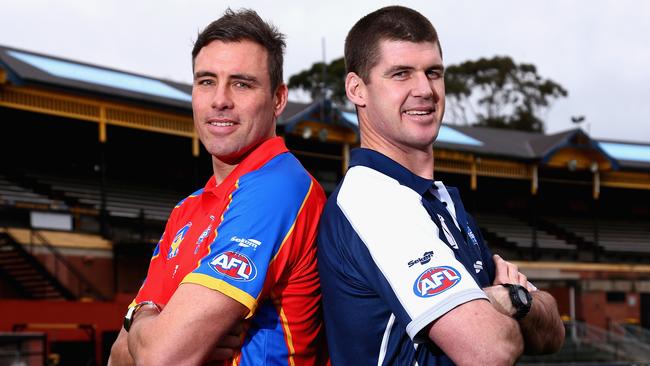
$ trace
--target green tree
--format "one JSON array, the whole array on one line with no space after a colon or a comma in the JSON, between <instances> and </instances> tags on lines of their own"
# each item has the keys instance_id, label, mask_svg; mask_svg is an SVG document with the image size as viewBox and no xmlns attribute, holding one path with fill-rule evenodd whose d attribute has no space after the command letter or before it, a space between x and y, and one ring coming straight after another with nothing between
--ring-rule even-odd
<instances>
[{"instance_id":1,"label":"green tree","mask_svg":"<svg viewBox=\"0 0 650 366\"><path fill-rule=\"evenodd\" d=\"M311 98L314 100L320 99L324 95L340 105L345 105L347 102L345 90L345 66L343 58L339 58L326 65L322 62L314 63L310 69L302 71L290 77L288 85L289 89L296 90L302 90L310 93ZM324 74L324 66L325 68L325 78L323 78Z\"/></svg>"},{"instance_id":2,"label":"green tree","mask_svg":"<svg viewBox=\"0 0 650 366\"><path fill-rule=\"evenodd\" d=\"M531 64L516 64L509 56L501 57L497 56L490 59L484 58L474 61L468 61L455 65L450 65L446 68L445 77L447 100L447 117L457 123L532 131L544 131L544 126L542 118L553 100L568 96L567 91L559 84L549 79L544 79L538 74L535 66ZM293 90L307 91L314 100L326 96L340 105L349 105L345 92L345 67L343 58L339 58L326 65L321 62L313 64L310 68L290 77L288 87Z\"/></svg>"},{"instance_id":3,"label":"green tree","mask_svg":"<svg viewBox=\"0 0 650 366\"><path fill-rule=\"evenodd\" d=\"M549 79L545 79L538 75L536 67L531 64L516 64L509 56L501 57L497 56L490 59L482 58L475 61L468 61L455 65L451 65L446 68L445 77L448 111L448 115L453 121L467 124L471 122L475 125L531 131L544 131L542 116L548 109L552 101L568 95L567 91L559 84Z\"/></svg>"}]
</instances>

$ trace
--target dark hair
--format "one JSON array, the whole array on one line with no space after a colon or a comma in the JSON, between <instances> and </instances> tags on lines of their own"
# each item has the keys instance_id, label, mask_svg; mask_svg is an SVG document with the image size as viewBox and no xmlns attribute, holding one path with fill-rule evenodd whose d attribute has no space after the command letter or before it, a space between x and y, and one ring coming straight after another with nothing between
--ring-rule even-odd
<instances>
[{"instance_id":1,"label":"dark hair","mask_svg":"<svg viewBox=\"0 0 650 366\"><path fill-rule=\"evenodd\" d=\"M280 33L276 27L262 20L254 10L246 9L242 9L235 11L228 8L221 17L210 24L202 31L199 34L192 50L192 65L201 49L213 41L217 40L225 42L238 42L244 40L252 41L259 44L265 48L268 54L267 61L272 91L274 91L283 81L283 56L285 45L285 38L284 34Z\"/></svg>"},{"instance_id":2,"label":"dark hair","mask_svg":"<svg viewBox=\"0 0 650 366\"><path fill-rule=\"evenodd\" d=\"M401 6L388 6L375 11L363 17L352 27L346 38L344 55L347 72L353 72L360 76L365 82L369 82L369 72L379 61L379 43L383 40L406 41L418 43L423 42L437 43L441 55L442 53L436 30L428 19L415 10Z\"/></svg>"}]
</instances>

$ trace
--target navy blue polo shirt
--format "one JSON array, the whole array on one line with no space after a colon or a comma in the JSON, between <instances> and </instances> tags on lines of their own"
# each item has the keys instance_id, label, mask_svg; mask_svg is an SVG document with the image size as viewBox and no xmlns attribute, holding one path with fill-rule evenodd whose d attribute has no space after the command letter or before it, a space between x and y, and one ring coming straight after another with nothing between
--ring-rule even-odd
<instances>
[{"instance_id":1,"label":"navy blue polo shirt","mask_svg":"<svg viewBox=\"0 0 650 366\"><path fill-rule=\"evenodd\" d=\"M370 149L354 149L351 155L350 168L339 186L329 199L321 218L318 239L318 260L323 298L325 325L331 359L333 365L426 365L454 365L433 343L423 330L432 322L460 304L477 299L488 299L481 288L490 285L494 278L494 267L490 252L473 220L465 211L457 190L418 176L388 157Z\"/></svg>"}]
</instances>

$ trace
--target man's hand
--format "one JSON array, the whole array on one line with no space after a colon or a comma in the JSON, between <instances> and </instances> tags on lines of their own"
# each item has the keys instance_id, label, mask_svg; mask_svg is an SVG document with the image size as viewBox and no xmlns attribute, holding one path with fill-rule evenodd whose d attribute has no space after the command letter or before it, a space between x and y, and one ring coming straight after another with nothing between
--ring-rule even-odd
<instances>
[{"instance_id":1,"label":"man's hand","mask_svg":"<svg viewBox=\"0 0 650 366\"><path fill-rule=\"evenodd\" d=\"M231 331L217 343L206 365L221 365L223 361L231 359L241 347L243 327L241 323L237 323ZM129 333L122 329L112 347L108 364L109 366L118 365L123 366L134 365L135 363L128 350L128 337ZM139 314L146 316L147 314Z\"/></svg>"},{"instance_id":2,"label":"man's hand","mask_svg":"<svg viewBox=\"0 0 650 366\"><path fill-rule=\"evenodd\" d=\"M508 289L500 285L505 284L518 284L527 288L530 293L538 289L528 281L527 276L520 272L516 265L505 260L498 255L494 255L493 258L495 265L495 279L492 286L483 289L495 309L501 313L508 316L513 317L517 311L514 307L510 298Z\"/></svg>"},{"instance_id":3,"label":"man's hand","mask_svg":"<svg viewBox=\"0 0 650 366\"><path fill-rule=\"evenodd\" d=\"M221 361L231 359L237 351L241 349L241 336L243 331L243 327L241 323L238 323L226 336L217 343L209 361L207 365L213 364L212 360L216 364L221 364Z\"/></svg>"},{"instance_id":4,"label":"man's hand","mask_svg":"<svg viewBox=\"0 0 650 366\"><path fill-rule=\"evenodd\" d=\"M533 298L530 312L518 322L523 337L526 354L540 354L557 352L563 344L565 333L564 325L560 317L555 299L548 292L540 291L528 281L527 277L521 273L516 265L504 260L498 255L493 255L495 266L495 279L492 286L483 289L489 298L494 308L502 314L512 316L516 313L509 296L509 291L501 284L518 284L527 288Z\"/></svg>"},{"instance_id":5,"label":"man's hand","mask_svg":"<svg viewBox=\"0 0 650 366\"><path fill-rule=\"evenodd\" d=\"M162 312L152 314L148 311L136 315L128 336L128 349L136 364L155 365L203 364L216 358L231 355L229 350L225 354L218 348L230 348L233 343L232 330L241 324L248 311L244 305L218 291L200 285L187 283L180 285Z\"/></svg>"},{"instance_id":6,"label":"man's hand","mask_svg":"<svg viewBox=\"0 0 650 366\"><path fill-rule=\"evenodd\" d=\"M495 279L492 285L511 284L518 284L527 288L528 292L532 292L538 289L528 281L527 276L520 272L516 265L505 260L498 255L494 255L493 258L495 265Z\"/></svg>"},{"instance_id":7,"label":"man's hand","mask_svg":"<svg viewBox=\"0 0 650 366\"><path fill-rule=\"evenodd\" d=\"M507 316L512 317L516 314L516 310L513 305L509 295L509 291L506 287L499 285L496 285L488 287L482 289L488 297L492 305L498 312Z\"/></svg>"}]
</instances>

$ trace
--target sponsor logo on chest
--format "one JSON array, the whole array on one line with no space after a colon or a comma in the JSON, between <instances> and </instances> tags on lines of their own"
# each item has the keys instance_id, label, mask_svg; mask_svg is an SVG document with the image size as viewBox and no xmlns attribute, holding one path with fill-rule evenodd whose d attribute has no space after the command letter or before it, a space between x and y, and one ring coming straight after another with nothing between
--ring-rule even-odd
<instances>
[{"instance_id":1,"label":"sponsor logo on chest","mask_svg":"<svg viewBox=\"0 0 650 366\"><path fill-rule=\"evenodd\" d=\"M233 236L230 240L237 243L241 247L249 248L250 247L254 249L254 250L258 249L256 248L262 244L259 240L253 239L240 238L236 236Z\"/></svg>"},{"instance_id":2,"label":"sponsor logo on chest","mask_svg":"<svg viewBox=\"0 0 650 366\"><path fill-rule=\"evenodd\" d=\"M256 267L253 261L245 255L231 251L227 251L216 255L214 259L210 262L210 266L214 271L223 275L233 280L245 282L253 280L256 277L257 271Z\"/></svg>"},{"instance_id":3,"label":"sponsor logo on chest","mask_svg":"<svg viewBox=\"0 0 650 366\"><path fill-rule=\"evenodd\" d=\"M441 266L439 267L431 267L420 274L414 283L413 290L417 296L425 298L435 296L453 287L461 281L461 275L457 270L449 266Z\"/></svg>"},{"instance_id":4,"label":"sponsor logo on chest","mask_svg":"<svg viewBox=\"0 0 650 366\"><path fill-rule=\"evenodd\" d=\"M419 262L422 266L423 265L429 262L432 258L434 254L434 252L432 251L428 251L423 253L422 257L417 258L408 262L408 266L411 267Z\"/></svg>"}]
</instances>

